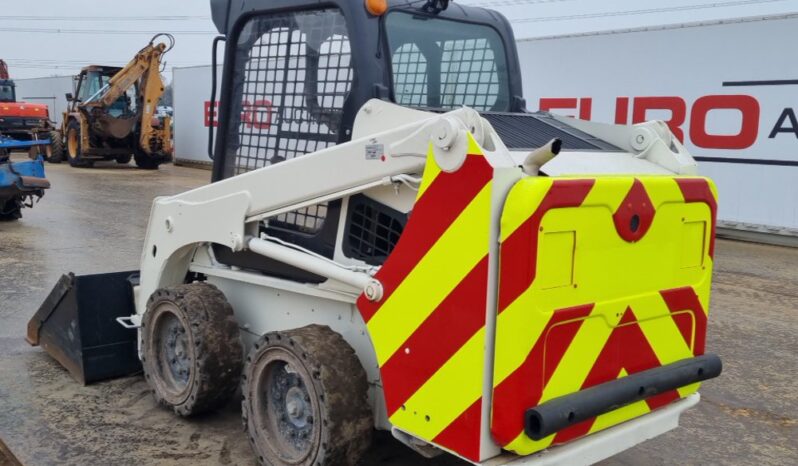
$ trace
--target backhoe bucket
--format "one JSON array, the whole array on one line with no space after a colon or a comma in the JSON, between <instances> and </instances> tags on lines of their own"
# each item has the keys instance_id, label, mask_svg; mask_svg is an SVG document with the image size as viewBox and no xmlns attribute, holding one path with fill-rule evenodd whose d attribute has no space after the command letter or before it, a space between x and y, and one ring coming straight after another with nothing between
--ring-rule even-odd
<instances>
[{"instance_id":1,"label":"backhoe bucket","mask_svg":"<svg viewBox=\"0 0 798 466\"><path fill-rule=\"evenodd\" d=\"M84 385L98 381L127 375L140 371L141 366L137 353L137 331L124 327L115 320L119 317L127 317L135 314L135 309L131 283L139 277L136 271L103 274L76 276L71 273L62 276L28 324L26 340L33 346L41 346L70 372L72 376Z\"/></svg>"}]
</instances>

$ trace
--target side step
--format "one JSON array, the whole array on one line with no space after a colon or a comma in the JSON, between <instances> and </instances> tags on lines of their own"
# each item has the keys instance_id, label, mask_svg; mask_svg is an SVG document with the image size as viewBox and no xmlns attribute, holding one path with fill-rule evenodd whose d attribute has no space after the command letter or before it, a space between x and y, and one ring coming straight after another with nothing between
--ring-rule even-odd
<instances>
[{"instance_id":1,"label":"side step","mask_svg":"<svg viewBox=\"0 0 798 466\"><path fill-rule=\"evenodd\" d=\"M101 380L125 376L141 371L141 366L137 352L137 330L125 328L116 321L116 317L127 317L135 314L132 285L138 278L138 271L76 276L72 272L62 276L28 324L26 341L33 346L40 346L68 370L75 379L85 385Z\"/></svg>"}]
</instances>

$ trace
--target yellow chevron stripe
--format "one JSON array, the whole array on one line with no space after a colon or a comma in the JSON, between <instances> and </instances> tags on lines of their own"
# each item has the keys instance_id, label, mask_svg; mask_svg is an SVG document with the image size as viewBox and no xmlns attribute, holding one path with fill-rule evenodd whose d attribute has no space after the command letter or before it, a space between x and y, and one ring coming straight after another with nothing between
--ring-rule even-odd
<instances>
[{"instance_id":1,"label":"yellow chevron stripe","mask_svg":"<svg viewBox=\"0 0 798 466\"><path fill-rule=\"evenodd\" d=\"M605 208L609 211L610 215L617 210L623 200L631 188L634 181L634 177L597 177L593 187L583 202L581 206L600 206Z\"/></svg>"},{"instance_id":2,"label":"yellow chevron stripe","mask_svg":"<svg viewBox=\"0 0 798 466\"><path fill-rule=\"evenodd\" d=\"M391 423L399 426L424 439L431 440L439 434L482 395L482 368L484 364L484 327L473 336L405 403L405 409L398 410L390 419Z\"/></svg>"},{"instance_id":3,"label":"yellow chevron stripe","mask_svg":"<svg viewBox=\"0 0 798 466\"><path fill-rule=\"evenodd\" d=\"M661 206L668 203L682 202L683 198L681 191L675 178L669 177L645 177L640 179L646 190L648 195L654 206Z\"/></svg>"},{"instance_id":4,"label":"yellow chevron stripe","mask_svg":"<svg viewBox=\"0 0 798 466\"><path fill-rule=\"evenodd\" d=\"M454 289L488 252L489 232L489 217L492 182L488 182L477 195L385 302L367 325L376 351L378 364L382 366L400 347L433 311L448 294Z\"/></svg>"},{"instance_id":5,"label":"yellow chevron stripe","mask_svg":"<svg viewBox=\"0 0 798 466\"><path fill-rule=\"evenodd\" d=\"M501 358L496 358L494 368L494 386L506 378L522 364L542 334L550 317L550 314L542 315L528 311L533 308L534 297L528 293L524 293L512 303L497 318L497 335L501 335L503 340L513 343L513 351L505 353Z\"/></svg>"},{"instance_id":6,"label":"yellow chevron stripe","mask_svg":"<svg viewBox=\"0 0 798 466\"><path fill-rule=\"evenodd\" d=\"M553 183L553 179L549 177L534 178L534 183L517 183L510 192L506 201L501 220L501 228L500 241L504 241L527 220L541 203L551 187Z\"/></svg>"},{"instance_id":7,"label":"yellow chevron stripe","mask_svg":"<svg viewBox=\"0 0 798 466\"><path fill-rule=\"evenodd\" d=\"M431 142L428 146L427 158L421 184L420 184L416 199L416 203L418 201L442 171L435 161L433 153L433 146ZM472 156L484 157L482 150L473 137L472 133L468 133L468 141L467 156Z\"/></svg>"}]
</instances>

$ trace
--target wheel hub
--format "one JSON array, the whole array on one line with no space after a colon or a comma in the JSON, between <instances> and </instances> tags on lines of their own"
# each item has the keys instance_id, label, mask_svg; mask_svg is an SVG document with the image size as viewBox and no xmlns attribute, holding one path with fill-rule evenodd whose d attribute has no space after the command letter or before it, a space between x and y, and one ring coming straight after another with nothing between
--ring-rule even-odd
<instances>
[{"instance_id":1,"label":"wheel hub","mask_svg":"<svg viewBox=\"0 0 798 466\"><path fill-rule=\"evenodd\" d=\"M266 397L270 400L269 404L273 412L266 414L274 417L277 429L283 442L291 445L297 452L304 453L310 450L314 419L312 415L313 410L309 393L300 375L290 369L287 363L280 368L275 368L270 381L266 388Z\"/></svg>"},{"instance_id":2,"label":"wheel hub","mask_svg":"<svg viewBox=\"0 0 798 466\"><path fill-rule=\"evenodd\" d=\"M172 377L178 387L184 387L189 382L191 363L191 358L188 349L189 346L188 337L185 329L176 317L170 315L164 317L162 329L162 349L165 362Z\"/></svg>"}]
</instances>

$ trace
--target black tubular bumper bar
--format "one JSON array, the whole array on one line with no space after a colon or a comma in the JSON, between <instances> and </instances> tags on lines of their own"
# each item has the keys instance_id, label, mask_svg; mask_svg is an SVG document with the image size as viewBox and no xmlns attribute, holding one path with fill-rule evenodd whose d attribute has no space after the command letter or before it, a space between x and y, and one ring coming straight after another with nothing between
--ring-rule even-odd
<instances>
[{"instance_id":1,"label":"black tubular bumper bar","mask_svg":"<svg viewBox=\"0 0 798 466\"><path fill-rule=\"evenodd\" d=\"M721 358L713 354L706 354L641 372L585 389L572 394L553 399L526 411L525 416L525 431L527 436L535 440L540 440L565 428L580 422L664 392L719 376L722 370Z\"/></svg>"}]
</instances>

